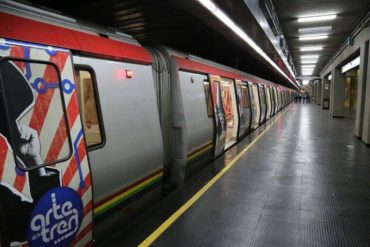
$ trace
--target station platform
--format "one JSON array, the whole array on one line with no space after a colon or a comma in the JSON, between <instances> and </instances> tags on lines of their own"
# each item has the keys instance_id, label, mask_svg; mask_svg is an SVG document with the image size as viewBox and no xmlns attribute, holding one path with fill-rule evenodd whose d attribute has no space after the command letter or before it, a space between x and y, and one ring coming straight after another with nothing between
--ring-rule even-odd
<instances>
[{"instance_id":1,"label":"station platform","mask_svg":"<svg viewBox=\"0 0 370 247\"><path fill-rule=\"evenodd\" d=\"M334 119L328 118L328 112L313 104L293 104L268 121L243 141L231 149L183 186L166 197L128 227L124 228L101 245L108 246L284 246L368 246L370 242L369 228L370 224L370 149L353 136L353 118Z\"/></svg>"}]
</instances>

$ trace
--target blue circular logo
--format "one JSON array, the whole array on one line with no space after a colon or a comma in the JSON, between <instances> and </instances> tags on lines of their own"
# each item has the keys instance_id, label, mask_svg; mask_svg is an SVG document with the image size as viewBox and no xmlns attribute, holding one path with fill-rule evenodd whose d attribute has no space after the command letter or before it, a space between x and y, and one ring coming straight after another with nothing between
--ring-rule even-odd
<instances>
[{"instance_id":1,"label":"blue circular logo","mask_svg":"<svg viewBox=\"0 0 370 247\"><path fill-rule=\"evenodd\" d=\"M28 243L30 247L48 246L53 247L63 247L69 245L79 230L83 216L83 204L81 198L73 189L66 187L58 187L50 190L42 196L40 200L38 201L31 214L27 230Z\"/></svg>"}]
</instances>

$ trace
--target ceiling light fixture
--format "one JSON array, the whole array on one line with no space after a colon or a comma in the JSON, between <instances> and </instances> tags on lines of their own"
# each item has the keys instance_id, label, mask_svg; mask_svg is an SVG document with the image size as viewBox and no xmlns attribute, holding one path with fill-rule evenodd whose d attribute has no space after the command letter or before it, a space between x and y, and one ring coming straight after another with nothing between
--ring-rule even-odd
<instances>
[{"instance_id":1,"label":"ceiling light fixture","mask_svg":"<svg viewBox=\"0 0 370 247\"><path fill-rule=\"evenodd\" d=\"M302 68L301 71L313 71L315 69L313 68Z\"/></svg>"},{"instance_id":2,"label":"ceiling light fixture","mask_svg":"<svg viewBox=\"0 0 370 247\"><path fill-rule=\"evenodd\" d=\"M299 28L298 31L299 34L309 34L313 35L314 34L327 34L331 32L332 28L332 26L321 26L319 27L315 27L303 28Z\"/></svg>"},{"instance_id":3,"label":"ceiling light fixture","mask_svg":"<svg viewBox=\"0 0 370 247\"><path fill-rule=\"evenodd\" d=\"M306 58L311 59L309 58L313 59L311 58L317 58L315 59L319 58L319 55L317 54L313 54L311 55L303 55L302 54L301 59L308 59Z\"/></svg>"},{"instance_id":4,"label":"ceiling light fixture","mask_svg":"<svg viewBox=\"0 0 370 247\"><path fill-rule=\"evenodd\" d=\"M316 51L321 50L324 48L321 46L308 46L304 47L302 47L301 46L300 51Z\"/></svg>"},{"instance_id":5,"label":"ceiling light fixture","mask_svg":"<svg viewBox=\"0 0 370 247\"><path fill-rule=\"evenodd\" d=\"M303 65L301 65L302 70L304 68L313 68L317 65L311 64L313 65L307 64Z\"/></svg>"},{"instance_id":6,"label":"ceiling light fixture","mask_svg":"<svg viewBox=\"0 0 370 247\"><path fill-rule=\"evenodd\" d=\"M328 37L328 35L320 35L314 36L308 35L310 36L300 36L299 39L301 41L319 40L327 39Z\"/></svg>"},{"instance_id":7,"label":"ceiling light fixture","mask_svg":"<svg viewBox=\"0 0 370 247\"><path fill-rule=\"evenodd\" d=\"M302 17L298 18L298 22L315 22L331 20L335 19L338 16L335 14L327 14L323 15L313 16Z\"/></svg>"},{"instance_id":8,"label":"ceiling light fixture","mask_svg":"<svg viewBox=\"0 0 370 247\"><path fill-rule=\"evenodd\" d=\"M318 60L314 60L312 59L310 60L301 60L301 63L304 64L311 64L315 65L316 64Z\"/></svg>"},{"instance_id":9,"label":"ceiling light fixture","mask_svg":"<svg viewBox=\"0 0 370 247\"><path fill-rule=\"evenodd\" d=\"M357 66L359 66L360 62L360 57L357 57L345 65L341 68L341 73L344 73L353 68Z\"/></svg>"},{"instance_id":10,"label":"ceiling light fixture","mask_svg":"<svg viewBox=\"0 0 370 247\"><path fill-rule=\"evenodd\" d=\"M199 4L200 3L207 9L215 16L227 26L244 41L255 51L260 55L270 64L281 74L287 79L296 87L298 86L282 71L282 70L260 47L232 20L220 9L210 0L198 0ZM294 74L289 66L287 66L288 70L290 71L292 76L294 77Z\"/></svg>"},{"instance_id":11,"label":"ceiling light fixture","mask_svg":"<svg viewBox=\"0 0 370 247\"><path fill-rule=\"evenodd\" d=\"M303 70L302 75L312 75L313 71L304 71Z\"/></svg>"}]
</instances>

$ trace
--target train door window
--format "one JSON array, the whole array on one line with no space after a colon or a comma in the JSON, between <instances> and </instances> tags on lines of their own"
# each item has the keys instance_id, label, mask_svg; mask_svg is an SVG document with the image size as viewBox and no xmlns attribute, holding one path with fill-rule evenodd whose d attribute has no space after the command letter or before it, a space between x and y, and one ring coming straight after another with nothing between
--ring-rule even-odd
<instances>
[{"instance_id":1,"label":"train door window","mask_svg":"<svg viewBox=\"0 0 370 247\"><path fill-rule=\"evenodd\" d=\"M234 80L226 78L222 78L221 83L222 100L225 114L226 115L227 127L226 144L225 148L227 148L231 145L236 142L239 123L237 122L239 121L237 108L236 101L236 96L234 84Z\"/></svg>"},{"instance_id":2,"label":"train door window","mask_svg":"<svg viewBox=\"0 0 370 247\"><path fill-rule=\"evenodd\" d=\"M244 102L244 107L246 108L250 108L250 102L249 97L248 93L249 94L247 85L242 85L242 97L245 103Z\"/></svg>"},{"instance_id":3,"label":"train door window","mask_svg":"<svg viewBox=\"0 0 370 247\"><path fill-rule=\"evenodd\" d=\"M204 80L204 88L206 103L208 117L212 117L213 116L212 99L211 94L210 85L209 81Z\"/></svg>"},{"instance_id":4,"label":"train door window","mask_svg":"<svg viewBox=\"0 0 370 247\"><path fill-rule=\"evenodd\" d=\"M4 121L7 121L1 130L1 134L7 138L12 148L14 156L17 166L24 170L27 170L68 160L72 153L72 148L63 94L64 87L61 82L59 69L56 65L50 62L12 58L4 58L0 60L1 88L3 111L2 115L6 115Z\"/></svg>"},{"instance_id":5,"label":"train door window","mask_svg":"<svg viewBox=\"0 0 370 247\"><path fill-rule=\"evenodd\" d=\"M242 96L242 86L241 84L237 84L236 86L236 90L238 98L240 102L240 106L241 108L245 108L245 101Z\"/></svg>"},{"instance_id":6,"label":"train door window","mask_svg":"<svg viewBox=\"0 0 370 247\"><path fill-rule=\"evenodd\" d=\"M97 92L97 87L94 73L92 69L88 67L81 67L79 66L75 68L75 73L77 85L78 99L80 109L81 113L82 123L85 134L87 145L90 148L97 148L102 146L104 141L104 134L103 130L101 113L100 109L99 100Z\"/></svg>"}]
</instances>

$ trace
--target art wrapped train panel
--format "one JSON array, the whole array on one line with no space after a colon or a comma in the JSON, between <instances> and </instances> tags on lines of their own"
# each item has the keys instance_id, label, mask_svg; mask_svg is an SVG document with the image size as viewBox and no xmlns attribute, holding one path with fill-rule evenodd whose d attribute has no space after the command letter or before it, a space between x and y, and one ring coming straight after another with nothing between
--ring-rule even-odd
<instances>
[{"instance_id":1,"label":"art wrapped train panel","mask_svg":"<svg viewBox=\"0 0 370 247\"><path fill-rule=\"evenodd\" d=\"M5 39L0 39L0 82L1 88L0 115L0 208L2 231L2 241L8 246L82 246L91 244L92 236L92 197L91 178L83 132L81 124L72 65L71 55L68 50L26 43Z\"/></svg>"}]
</instances>

